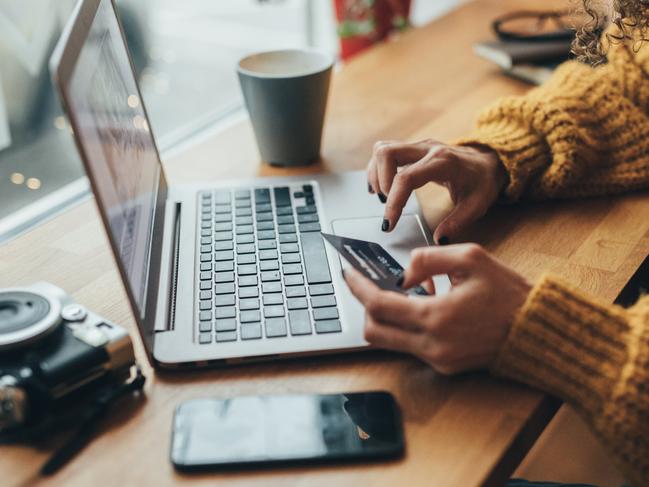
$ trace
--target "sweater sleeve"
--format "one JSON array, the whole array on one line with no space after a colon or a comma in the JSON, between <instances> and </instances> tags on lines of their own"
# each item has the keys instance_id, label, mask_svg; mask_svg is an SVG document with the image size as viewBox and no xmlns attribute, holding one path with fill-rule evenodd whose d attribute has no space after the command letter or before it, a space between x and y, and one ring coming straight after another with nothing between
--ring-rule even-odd
<instances>
[{"instance_id":1,"label":"sweater sleeve","mask_svg":"<svg viewBox=\"0 0 649 487\"><path fill-rule=\"evenodd\" d=\"M535 286L517 315L504 345L492 367L494 373L532 385L560 397L573 405L608 448L621 469L634 486L649 486L649 296L642 297L633 308L626 309L593 301L554 277L544 276Z\"/></svg>"},{"instance_id":2,"label":"sweater sleeve","mask_svg":"<svg viewBox=\"0 0 649 487\"><path fill-rule=\"evenodd\" d=\"M524 197L533 199L568 198L620 193L649 187L649 76L645 70L649 65L649 44L638 52L623 44L611 46L608 64L593 68L572 60L561 65L547 83L521 96L500 99L480 114L474 134L460 140L459 144L477 144L489 146L497 152L509 175L509 184L505 191L506 198L511 201Z\"/></svg>"}]
</instances>

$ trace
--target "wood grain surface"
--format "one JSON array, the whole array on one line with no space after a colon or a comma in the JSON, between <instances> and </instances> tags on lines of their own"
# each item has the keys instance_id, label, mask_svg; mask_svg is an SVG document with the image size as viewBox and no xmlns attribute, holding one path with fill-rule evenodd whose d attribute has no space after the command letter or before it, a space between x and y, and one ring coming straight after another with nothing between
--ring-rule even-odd
<instances>
[{"instance_id":1,"label":"wood grain surface","mask_svg":"<svg viewBox=\"0 0 649 487\"><path fill-rule=\"evenodd\" d=\"M59 474L43 482L35 474L58 441L46 438L40 446L0 446L1 484L9 486L42 483L65 486L190 484L195 485L418 485L457 486L502 485L556 411L557 401L535 390L477 373L448 378L439 376L414 358L383 352L310 358L205 371L177 373L154 373L146 362L125 295L93 201L85 202L0 248L0 287L46 280L65 288L79 302L133 331L137 353L148 377L145 399L122 402L97 438ZM447 141L469 132L478 109L501 95L525 93L527 86L502 76L497 69L473 56L471 43L490 37L489 20L499 14L524 7L546 8L563 2L499 0L475 0L424 28L412 29L395 40L364 53L336 71L332 85L321 163L296 172L261 165L249 124L244 120L216 133L204 135L196 145L165 160L165 168L172 183L255 175L264 176L364 168L374 142L379 139L411 139L431 137ZM168 459L172 412L184 400L204 396L224 397L236 394L361 391L372 389L390 390L403 409L407 450L404 459L384 463L290 468L256 471L187 475L175 473ZM611 302L649 251L649 198L645 193L620 197L495 208L464 237L479 242L512 267L533 280L546 270L559 274L581 288ZM431 226L451 208L446 191L432 185L418 192Z\"/></svg>"}]
</instances>

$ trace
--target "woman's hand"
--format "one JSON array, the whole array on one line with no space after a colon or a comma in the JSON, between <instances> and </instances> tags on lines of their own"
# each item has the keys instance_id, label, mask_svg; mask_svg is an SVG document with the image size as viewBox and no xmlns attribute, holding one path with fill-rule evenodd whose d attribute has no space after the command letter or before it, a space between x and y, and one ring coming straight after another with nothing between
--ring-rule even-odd
<instances>
[{"instance_id":1,"label":"woman's hand","mask_svg":"<svg viewBox=\"0 0 649 487\"><path fill-rule=\"evenodd\" d=\"M377 142L374 147L373 155L368 165L368 191L378 193L379 199L386 204L383 226L383 231L389 231L395 228L404 207L412 191L432 181L446 186L455 205L454 209L437 227L434 237L437 243L445 244L453 241L457 234L468 225L483 216L496 199L507 183L507 174L496 153L488 147L480 146L450 146L429 139L413 143L391 142ZM398 166L403 168L397 171Z\"/></svg>"},{"instance_id":2,"label":"woman's hand","mask_svg":"<svg viewBox=\"0 0 649 487\"><path fill-rule=\"evenodd\" d=\"M366 308L365 337L368 342L378 347L410 353L425 361L440 373L449 374L471 369L485 368L491 364L505 339L517 310L522 306L531 288L527 280L497 261L475 243L442 247L419 248L413 251L410 265L405 273L402 287L406 289L423 282L432 292L430 276L448 273L453 285L451 291L446 295L422 297L416 296L411 297L380 289L354 269L345 270L345 278L352 292Z\"/></svg>"}]
</instances>

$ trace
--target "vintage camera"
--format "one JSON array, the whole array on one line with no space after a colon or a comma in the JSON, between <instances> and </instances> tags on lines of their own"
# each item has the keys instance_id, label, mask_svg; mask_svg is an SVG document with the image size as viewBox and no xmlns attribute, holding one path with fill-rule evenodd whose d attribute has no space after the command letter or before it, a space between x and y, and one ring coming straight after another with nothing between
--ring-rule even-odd
<instances>
[{"instance_id":1,"label":"vintage camera","mask_svg":"<svg viewBox=\"0 0 649 487\"><path fill-rule=\"evenodd\" d=\"M128 380L135 358L132 344L127 331L78 305L62 290L48 283L41 282L25 288L0 289L0 434L4 435L37 427L44 422L74 409L91 390Z\"/></svg>"}]
</instances>

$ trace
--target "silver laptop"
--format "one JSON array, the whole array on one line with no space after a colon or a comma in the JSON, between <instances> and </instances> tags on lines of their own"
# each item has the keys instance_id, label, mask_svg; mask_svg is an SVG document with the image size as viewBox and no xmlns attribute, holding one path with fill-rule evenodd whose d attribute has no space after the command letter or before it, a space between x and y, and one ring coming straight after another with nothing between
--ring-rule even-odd
<instances>
[{"instance_id":1,"label":"silver laptop","mask_svg":"<svg viewBox=\"0 0 649 487\"><path fill-rule=\"evenodd\" d=\"M340 257L325 244L319 231L379 242L405 267L411 248L428 245L431 240L414 197L409 203L396 231L386 235L380 229L384 209L375 195L367 195L364 173L356 172L292 178L258 178L172 186L166 180L118 18L112 0L81 0L55 49L50 66L68 116L150 361L156 366L171 368L236 363L301 355L359 350L369 347L363 337L364 311L342 281Z\"/></svg>"}]
</instances>

